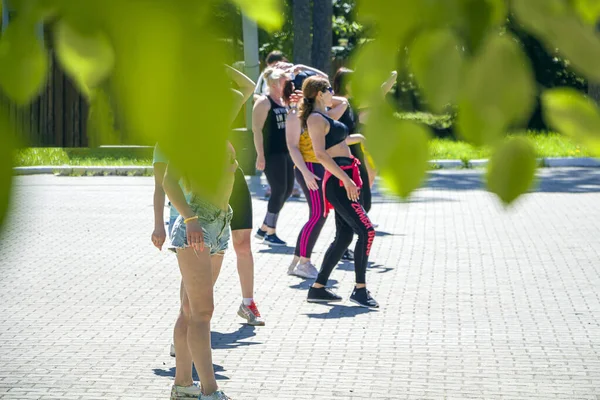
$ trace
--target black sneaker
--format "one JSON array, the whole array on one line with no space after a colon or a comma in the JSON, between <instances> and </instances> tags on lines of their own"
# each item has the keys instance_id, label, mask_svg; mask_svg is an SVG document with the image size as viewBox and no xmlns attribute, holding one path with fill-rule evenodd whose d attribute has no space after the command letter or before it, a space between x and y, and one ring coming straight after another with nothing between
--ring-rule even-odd
<instances>
[{"instance_id":1,"label":"black sneaker","mask_svg":"<svg viewBox=\"0 0 600 400\"><path fill-rule=\"evenodd\" d=\"M266 234L264 237L264 242L265 244L269 244L271 246L285 246L288 244L279 238L278 238L276 234L271 234L273 235Z\"/></svg>"},{"instance_id":2,"label":"black sneaker","mask_svg":"<svg viewBox=\"0 0 600 400\"><path fill-rule=\"evenodd\" d=\"M315 302L319 303L334 302L338 302L342 300L342 297L336 294L331 290L325 287L320 288L316 288L311 286L308 292L307 302Z\"/></svg>"},{"instance_id":3,"label":"black sneaker","mask_svg":"<svg viewBox=\"0 0 600 400\"><path fill-rule=\"evenodd\" d=\"M260 240L262 240L264 239L266 235L266 231L263 231L263 230L259 228L256 233L254 237Z\"/></svg>"},{"instance_id":4,"label":"black sneaker","mask_svg":"<svg viewBox=\"0 0 600 400\"><path fill-rule=\"evenodd\" d=\"M376 300L372 297L370 292L365 288L355 288L351 296L350 297L350 301L362 307L369 308L379 308L379 305Z\"/></svg>"},{"instance_id":5,"label":"black sneaker","mask_svg":"<svg viewBox=\"0 0 600 400\"><path fill-rule=\"evenodd\" d=\"M352 250L348 249L347 248L342 256L342 260L350 261L354 261L354 253Z\"/></svg>"}]
</instances>

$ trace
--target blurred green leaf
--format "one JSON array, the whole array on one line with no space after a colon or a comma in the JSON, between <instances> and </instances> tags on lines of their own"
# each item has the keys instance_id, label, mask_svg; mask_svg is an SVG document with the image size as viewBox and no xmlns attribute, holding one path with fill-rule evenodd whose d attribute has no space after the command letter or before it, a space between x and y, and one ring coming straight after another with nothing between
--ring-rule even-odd
<instances>
[{"instance_id":1,"label":"blurred green leaf","mask_svg":"<svg viewBox=\"0 0 600 400\"><path fill-rule=\"evenodd\" d=\"M514 13L528 31L540 38L545 44L550 52L557 50L570 62L574 70L582 74L593 81L600 82L600 41L600 37L595 31L595 27L583 24L566 2L559 0L521 0L513 2Z\"/></svg>"},{"instance_id":2,"label":"blurred green leaf","mask_svg":"<svg viewBox=\"0 0 600 400\"><path fill-rule=\"evenodd\" d=\"M575 9L583 21L591 25L596 25L600 20L600 2L596 0L570 0L573 4Z\"/></svg>"},{"instance_id":3,"label":"blurred green leaf","mask_svg":"<svg viewBox=\"0 0 600 400\"><path fill-rule=\"evenodd\" d=\"M355 97L359 104L371 104L375 101L379 101L382 96L381 84L389 78L391 72L396 69L396 50L380 40L375 40L364 44L360 47L351 61L351 66L357 73L352 75L350 83L353 97Z\"/></svg>"},{"instance_id":4,"label":"blurred green leaf","mask_svg":"<svg viewBox=\"0 0 600 400\"><path fill-rule=\"evenodd\" d=\"M486 42L482 45L480 53L472 60L466 69L459 97L459 111L457 121L458 132L466 140L477 146L496 143L510 126L525 122L529 117L534 104L534 97L535 93L533 76L530 64L522 49L513 37L507 34L500 36L491 33Z\"/></svg>"},{"instance_id":5,"label":"blurred green leaf","mask_svg":"<svg viewBox=\"0 0 600 400\"><path fill-rule=\"evenodd\" d=\"M485 38L488 31L490 29L504 24L508 10L506 0L460 0L460 11L466 21L463 25L466 29L466 35L468 39L468 43L473 51L477 51Z\"/></svg>"},{"instance_id":6,"label":"blurred green leaf","mask_svg":"<svg viewBox=\"0 0 600 400\"><path fill-rule=\"evenodd\" d=\"M120 143L114 128L114 114L108 93L103 87L91 90L89 98L89 106L87 124L89 143L89 147L95 147L106 144L111 144Z\"/></svg>"},{"instance_id":7,"label":"blurred green leaf","mask_svg":"<svg viewBox=\"0 0 600 400\"><path fill-rule=\"evenodd\" d=\"M596 155L600 156L600 111L595 103L575 90L568 88L559 88L545 91L542 97L542 103L545 120L550 126L564 134L569 136L587 147Z\"/></svg>"},{"instance_id":8,"label":"blurred green leaf","mask_svg":"<svg viewBox=\"0 0 600 400\"><path fill-rule=\"evenodd\" d=\"M429 157L428 142L431 136L429 129L419 124L408 121L401 121L393 116L393 110L382 103L372 108L373 115L370 115L366 128L368 140L367 146L379 170L381 170L387 186L394 192L404 198L408 197L410 193L419 187L422 183L427 171Z\"/></svg>"},{"instance_id":9,"label":"blurred green leaf","mask_svg":"<svg viewBox=\"0 0 600 400\"><path fill-rule=\"evenodd\" d=\"M284 22L283 5L281 0L229 0L231 1L239 6L246 15L257 22L262 27L269 31L274 31L281 28Z\"/></svg>"},{"instance_id":10,"label":"blurred green leaf","mask_svg":"<svg viewBox=\"0 0 600 400\"><path fill-rule=\"evenodd\" d=\"M0 86L9 97L16 103L20 105L28 104L42 89L46 81L48 66L47 55L42 43L36 35L35 26L24 19L14 18L0 38Z\"/></svg>"},{"instance_id":11,"label":"blurred green leaf","mask_svg":"<svg viewBox=\"0 0 600 400\"><path fill-rule=\"evenodd\" d=\"M460 41L449 29L422 33L411 45L409 59L411 68L421 88L433 111L441 113L446 105L455 103L462 71L463 61Z\"/></svg>"},{"instance_id":12,"label":"blurred green leaf","mask_svg":"<svg viewBox=\"0 0 600 400\"><path fill-rule=\"evenodd\" d=\"M131 141L145 143L157 141L172 163L195 183L214 192L221 177L221 169L215 167L223 164L225 159L226 141L230 131L232 100L229 82L225 73L226 54L222 44L211 32L208 21L203 25L187 15L188 7L180 7L179 3L156 0L140 2L130 1L113 2L113 6L106 10L106 31L113 45L117 62L111 80L122 127ZM127 23L122 23L122 15L128 15Z\"/></svg>"},{"instance_id":13,"label":"blurred green leaf","mask_svg":"<svg viewBox=\"0 0 600 400\"><path fill-rule=\"evenodd\" d=\"M535 149L529 140L521 137L512 137L496 149L490 160L487 172L487 185L489 190L499 196L503 203L507 205L511 203L530 188L534 178L537 165Z\"/></svg>"},{"instance_id":14,"label":"blurred green leaf","mask_svg":"<svg viewBox=\"0 0 600 400\"><path fill-rule=\"evenodd\" d=\"M65 21L60 21L55 28L54 35L56 53L58 58L66 72L73 78L80 88L82 92L89 93L89 89L96 87L111 73L115 60L114 51L106 36L99 30L88 35L82 34L75 30Z\"/></svg>"},{"instance_id":15,"label":"blurred green leaf","mask_svg":"<svg viewBox=\"0 0 600 400\"><path fill-rule=\"evenodd\" d=\"M9 121L8 113L0 103L0 190L0 228L2 227L5 219L9 204L12 184L13 170L12 172L15 144L14 140L15 132Z\"/></svg>"}]
</instances>

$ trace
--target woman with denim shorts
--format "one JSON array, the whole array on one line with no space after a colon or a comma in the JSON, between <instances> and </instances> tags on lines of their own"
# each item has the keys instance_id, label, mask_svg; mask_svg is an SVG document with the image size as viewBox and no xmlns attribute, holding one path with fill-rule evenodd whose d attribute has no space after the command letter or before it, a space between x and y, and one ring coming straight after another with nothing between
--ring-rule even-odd
<instances>
[{"instance_id":1,"label":"woman with denim shorts","mask_svg":"<svg viewBox=\"0 0 600 400\"><path fill-rule=\"evenodd\" d=\"M171 164L167 164L162 186L179 216L168 225L171 241L169 249L176 252L182 276L180 313L174 329L174 343L176 359L176 374L171 393L171 400L193 398L203 400L226 400L231 399L218 389L213 369L210 339L210 322L214 308L213 287L221 268L224 253L227 248L230 235L229 231L233 213L229 203L234 186L236 171L239 170L233 146L228 143L229 161L219 188L216 193L204 193L180 175ZM231 117L232 121L251 94L255 84L240 72L228 67L231 78L238 84L240 91L232 90L234 97ZM157 248L162 246L160 235L164 235L164 226L162 231L156 227L152 239ZM201 390L194 385L192 379L192 361L196 368L201 384ZM157 220L156 201L157 193L155 193L155 221Z\"/></svg>"},{"instance_id":2,"label":"woman with denim shorts","mask_svg":"<svg viewBox=\"0 0 600 400\"><path fill-rule=\"evenodd\" d=\"M188 182L183 185L179 184L182 176L168 163L163 185L164 189L172 204L180 214L173 225L171 241L169 249L176 252L182 277L183 287L181 310L174 332L174 339L176 358L176 371L188 370L190 378L192 362L196 366L202 389L201 399L229 399L217 386L213 369L210 336L210 322L214 308L213 293L213 285L218 276L230 236L229 228L233 213L228 201L233 187L234 175L237 168L237 161L231 156L232 160L223 177L221 189L214 194L203 193ZM171 398L182 398L175 393L179 389L174 385Z\"/></svg>"}]
</instances>

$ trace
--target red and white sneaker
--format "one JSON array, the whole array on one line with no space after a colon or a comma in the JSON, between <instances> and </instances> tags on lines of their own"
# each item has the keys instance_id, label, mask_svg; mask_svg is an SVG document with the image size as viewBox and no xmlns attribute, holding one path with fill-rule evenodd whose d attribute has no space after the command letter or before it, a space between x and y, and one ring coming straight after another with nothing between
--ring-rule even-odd
<instances>
[{"instance_id":1,"label":"red and white sneaker","mask_svg":"<svg viewBox=\"0 0 600 400\"><path fill-rule=\"evenodd\" d=\"M265 322L260 313L254 300L248 307L242 303L238 310L238 315L242 318L246 319L249 325L254 326L264 326Z\"/></svg>"}]
</instances>

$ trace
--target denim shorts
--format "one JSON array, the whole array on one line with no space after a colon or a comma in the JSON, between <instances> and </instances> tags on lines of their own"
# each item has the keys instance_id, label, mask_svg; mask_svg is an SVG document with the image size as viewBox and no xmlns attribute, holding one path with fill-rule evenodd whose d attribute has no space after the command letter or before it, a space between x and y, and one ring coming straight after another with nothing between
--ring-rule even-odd
<instances>
[{"instance_id":1,"label":"denim shorts","mask_svg":"<svg viewBox=\"0 0 600 400\"><path fill-rule=\"evenodd\" d=\"M215 206L203 200L193 197L190 202L190 206L195 214L199 217L198 220L202 227L204 238L204 246L209 249L211 255L222 253L228 248L228 244L230 237L230 225L233 214L231 207L226 211L222 210ZM176 251L176 249L189 247L187 240L186 224L183 223L184 218L180 215L170 228L171 238L171 242L169 246L169 250Z\"/></svg>"}]
</instances>

